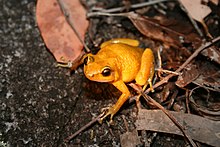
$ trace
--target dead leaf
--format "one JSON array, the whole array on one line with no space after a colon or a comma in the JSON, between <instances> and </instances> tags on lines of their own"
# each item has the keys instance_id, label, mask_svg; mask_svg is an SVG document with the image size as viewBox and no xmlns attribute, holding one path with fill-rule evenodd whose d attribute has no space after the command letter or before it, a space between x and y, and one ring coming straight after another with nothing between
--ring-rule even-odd
<instances>
[{"instance_id":1,"label":"dead leaf","mask_svg":"<svg viewBox=\"0 0 220 147\"><path fill-rule=\"evenodd\" d=\"M38 0L37 2L36 13L37 23L44 41L47 47L51 52L54 56L58 62L66 63L70 61L73 61L81 55L82 53L83 46L69 25L64 16L57 2L57 0ZM71 0L62 0L62 2L65 6L65 9L68 11L69 15L69 19L70 19L74 22L74 26L80 35L83 40L86 30L88 26L88 22L86 19L86 12L79 0L69 1Z\"/></svg>"},{"instance_id":2,"label":"dead leaf","mask_svg":"<svg viewBox=\"0 0 220 147\"><path fill-rule=\"evenodd\" d=\"M183 44L188 44L193 43L193 46L198 46L199 43L200 45L202 41L197 34L196 34L190 29L188 29L193 27L186 25L179 27L182 32L183 33L175 31L177 30L171 29L163 24L160 23L169 21L159 21L155 19L149 18L148 17L139 15L135 13L128 13L127 17L132 21L135 26L141 33L150 38L161 41L165 44L169 46L172 46L176 48L180 48L183 47ZM173 26L181 25L180 24L175 24L178 22L174 22ZM182 28L187 28L187 32L186 29L184 32ZM168 20L170 21L172 21L172 20Z\"/></svg>"},{"instance_id":3,"label":"dead leaf","mask_svg":"<svg viewBox=\"0 0 220 147\"><path fill-rule=\"evenodd\" d=\"M203 20L207 15L211 13L211 9L207 6L202 4L201 1L202 0L180 0L183 5L187 10L191 17L200 22L203 22Z\"/></svg>"},{"instance_id":4,"label":"dead leaf","mask_svg":"<svg viewBox=\"0 0 220 147\"><path fill-rule=\"evenodd\" d=\"M176 82L175 83L177 86L182 88L194 81L199 75L200 74L198 70L199 67L195 64L191 63L187 65L182 72L182 74L178 76L178 78Z\"/></svg>"},{"instance_id":5,"label":"dead leaf","mask_svg":"<svg viewBox=\"0 0 220 147\"><path fill-rule=\"evenodd\" d=\"M191 95L189 98L191 109L195 112L201 116L202 116L209 119L217 121L220 121L220 103L216 102L213 102L209 101L207 105L207 101L205 102L200 98L199 97L196 101L193 99L194 95ZM206 103L205 104L205 105L202 104Z\"/></svg>"},{"instance_id":6,"label":"dead leaf","mask_svg":"<svg viewBox=\"0 0 220 147\"><path fill-rule=\"evenodd\" d=\"M212 61L214 61L219 64L220 64L220 52L219 48L215 46L212 46L202 51L201 54L207 57Z\"/></svg>"},{"instance_id":7,"label":"dead leaf","mask_svg":"<svg viewBox=\"0 0 220 147\"><path fill-rule=\"evenodd\" d=\"M177 82L176 80L176 85L182 88L192 82L193 83L197 85L205 88L210 90L219 92L220 90L220 73L219 68L212 63L207 61L203 62L205 61L196 60L194 63L188 64L184 70L183 71L182 75L179 76Z\"/></svg>"},{"instance_id":8,"label":"dead leaf","mask_svg":"<svg viewBox=\"0 0 220 147\"><path fill-rule=\"evenodd\" d=\"M219 67L215 66L215 64L212 64L208 62L203 63L205 62L201 63L199 67L200 76L193 81L193 83L205 88L207 88L207 89L215 91L220 92L220 72Z\"/></svg>"},{"instance_id":9,"label":"dead leaf","mask_svg":"<svg viewBox=\"0 0 220 147\"><path fill-rule=\"evenodd\" d=\"M164 45L169 46L167 47L171 46L175 48L184 48L184 44L185 46L186 44L191 46L195 49L201 46L202 42L203 42L199 35L194 32L192 26L188 24L183 21L182 22L171 20L163 20L161 21L136 14L136 13L131 12L124 15L129 18L138 30L145 36L155 40L158 40L164 43ZM201 52L204 56L208 57L212 60L219 64L220 64L220 52L216 49L215 45L214 47L210 47ZM168 26L166 22L171 22ZM167 19L165 18L160 18L163 19Z\"/></svg>"},{"instance_id":10,"label":"dead leaf","mask_svg":"<svg viewBox=\"0 0 220 147\"><path fill-rule=\"evenodd\" d=\"M121 135L120 134L120 139L121 147L135 147L141 144L140 139L139 139L137 130L133 130L132 132L127 132Z\"/></svg>"},{"instance_id":11,"label":"dead leaf","mask_svg":"<svg viewBox=\"0 0 220 147\"><path fill-rule=\"evenodd\" d=\"M172 111L168 112L171 113L185 129L188 135L189 134L191 138L200 142L205 143L212 146L219 146L220 142L220 125L219 121L213 121L199 116L177 112L170 112ZM138 118L135 124L137 130L148 130L160 132L169 133L175 134L183 136L182 133L172 121L160 110L144 110L142 109L138 114Z\"/></svg>"},{"instance_id":12,"label":"dead leaf","mask_svg":"<svg viewBox=\"0 0 220 147\"><path fill-rule=\"evenodd\" d=\"M220 0L209 0L212 2L216 5L218 5L219 1Z\"/></svg>"}]
</instances>

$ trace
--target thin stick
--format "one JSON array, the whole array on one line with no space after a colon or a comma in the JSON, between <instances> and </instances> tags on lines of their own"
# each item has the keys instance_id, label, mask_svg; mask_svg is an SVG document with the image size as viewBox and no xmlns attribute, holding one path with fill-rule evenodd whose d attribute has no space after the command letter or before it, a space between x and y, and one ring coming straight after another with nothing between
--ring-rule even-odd
<instances>
[{"instance_id":1,"label":"thin stick","mask_svg":"<svg viewBox=\"0 0 220 147\"><path fill-rule=\"evenodd\" d=\"M127 17L129 13L130 12L126 13L112 13L102 12L98 11L100 12L91 12L87 13L87 16L88 18L96 16L120 16Z\"/></svg>"},{"instance_id":2,"label":"thin stick","mask_svg":"<svg viewBox=\"0 0 220 147\"><path fill-rule=\"evenodd\" d=\"M172 115L169 115L169 112L162 106L150 97L149 98L146 94L150 92L150 88L148 88L144 93L142 89L138 88L135 84L131 83L129 85L138 91L145 99L147 101L151 102L165 113L177 126L182 132L183 134L188 140L191 144L191 145L196 147L196 145L191 138L187 135L182 127L176 120ZM185 66L189 64L201 51L215 43L220 40L220 36L211 41L206 43L202 45L186 60L175 72L179 73L181 70L185 68ZM168 81L171 77L175 76L175 74L171 74L165 77L165 78L154 85L153 88L156 88L168 82Z\"/></svg>"},{"instance_id":3,"label":"thin stick","mask_svg":"<svg viewBox=\"0 0 220 147\"><path fill-rule=\"evenodd\" d=\"M94 119L92 120L88 123L82 127L77 131L73 134L69 136L65 139L63 140L68 143L68 142L78 135L86 129L92 125L96 122L100 120L100 119L103 115L105 113L103 113L101 114Z\"/></svg>"},{"instance_id":4,"label":"thin stick","mask_svg":"<svg viewBox=\"0 0 220 147\"><path fill-rule=\"evenodd\" d=\"M178 73L188 65L201 51L207 48L213 44L220 40L220 36L218 36L218 37L209 42L206 43L201 45L185 62L174 72L177 73ZM155 84L153 87L154 88L156 88L164 84L165 83L167 83L170 78L174 76L175 76L175 74L171 74L167 76L163 79ZM150 88L148 88L145 92L145 94L149 93L150 92Z\"/></svg>"},{"instance_id":5,"label":"thin stick","mask_svg":"<svg viewBox=\"0 0 220 147\"><path fill-rule=\"evenodd\" d=\"M132 86L131 87L138 91L138 93L140 93L144 98L147 102L151 102L152 103L157 107L163 111L171 120L181 131L185 137L186 137L189 142L193 147L197 147L195 143L189 135L185 132L183 127L181 125L176 119L174 116L169 113L166 109L153 99L149 96L146 95L143 90L133 83L132 83L128 85Z\"/></svg>"},{"instance_id":6,"label":"thin stick","mask_svg":"<svg viewBox=\"0 0 220 147\"><path fill-rule=\"evenodd\" d=\"M79 40L85 48L86 52L90 52L90 50L81 37L76 29L75 29L73 21L70 19L69 18L70 15L66 9L64 4L62 0L57 0L58 4L59 4L60 8L64 15L66 20L76 35Z\"/></svg>"},{"instance_id":7,"label":"thin stick","mask_svg":"<svg viewBox=\"0 0 220 147\"><path fill-rule=\"evenodd\" d=\"M145 2L131 5L130 8L134 9L143 7L156 4L159 3L170 1L174 1L172 0L155 0L153 1ZM118 12L122 11L125 7L116 7L118 8L106 9L97 9L98 11L103 12L109 13ZM94 7L93 10L96 10Z\"/></svg>"}]
</instances>

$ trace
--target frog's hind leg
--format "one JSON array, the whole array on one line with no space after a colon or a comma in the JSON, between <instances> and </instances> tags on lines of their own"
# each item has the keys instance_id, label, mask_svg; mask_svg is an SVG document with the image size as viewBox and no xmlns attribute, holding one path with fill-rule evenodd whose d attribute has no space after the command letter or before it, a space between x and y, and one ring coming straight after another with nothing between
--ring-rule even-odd
<instances>
[{"instance_id":1,"label":"frog's hind leg","mask_svg":"<svg viewBox=\"0 0 220 147\"><path fill-rule=\"evenodd\" d=\"M137 85L138 84L139 86L143 86L143 91L145 90L149 83L150 88L152 92L154 91L153 88L152 83L154 72L154 57L153 53L151 49L147 48L144 52L141 58L141 64L140 69L135 79ZM138 95L136 99L136 104L139 111L141 109L141 105L139 100L141 95Z\"/></svg>"},{"instance_id":2,"label":"frog's hind leg","mask_svg":"<svg viewBox=\"0 0 220 147\"><path fill-rule=\"evenodd\" d=\"M153 89L152 82L154 74L154 56L152 50L148 48L146 48L141 58L141 64L140 69L135 79L136 83L137 84L141 86L144 86L145 89L149 83L152 92L154 91Z\"/></svg>"},{"instance_id":3,"label":"frog's hind leg","mask_svg":"<svg viewBox=\"0 0 220 147\"><path fill-rule=\"evenodd\" d=\"M139 45L139 41L137 40L126 38L114 38L116 39L112 39L101 44L100 48L102 48L110 44L115 43L117 44L118 43L126 44L131 46L138 47Z\"/></svg>"}]
</instances>

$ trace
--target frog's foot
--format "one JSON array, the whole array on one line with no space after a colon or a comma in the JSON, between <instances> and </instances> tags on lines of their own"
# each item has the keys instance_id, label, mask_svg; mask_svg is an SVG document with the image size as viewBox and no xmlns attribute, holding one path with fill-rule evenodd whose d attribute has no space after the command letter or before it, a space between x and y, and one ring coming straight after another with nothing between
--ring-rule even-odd
<instances>
[{"instance_id":1,"label":"frog's foot","mask_svg":"<svg viewBox=\"0 0 220 147\"><path fill-rule=\"evenodd\" d=\"M113 106L110 106L103 108L101 111L105 113L104 116L101 117L99 121L101 124L105 118L110 115L110 121L107 123L112 124L113 124L113 117L117 111L116 112Z\"/></svg>"}]
</instances>

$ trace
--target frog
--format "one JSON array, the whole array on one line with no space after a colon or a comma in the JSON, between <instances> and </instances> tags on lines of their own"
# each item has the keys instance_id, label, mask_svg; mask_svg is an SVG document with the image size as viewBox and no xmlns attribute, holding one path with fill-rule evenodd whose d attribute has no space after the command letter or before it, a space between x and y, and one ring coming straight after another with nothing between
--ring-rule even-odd
<instances>
[{"instance_id":1,"label":"frog","mask_svg":"<svg viewBox=\"0 0 220 147\"><path fill-rule=\"evenodd\" d=\"M122 93L115 104L111 106L106 108L106 113L101 117L100 122L101 122L108 116L110 116L110 122L113 122L113 117L119 110L122 106L128 99L130 95L130 92L126 84L133 81L139 86L145 87L149 85L152 92L154 92L152 82L154 74L154 56L153 51L149 48L144 49L139 47L139 41L134 39L124 38L116 38L105 42L101 44L100 49L95 55L91 53L88 54L83 58L84 62L84 73L87 78L92 81L101 82L105 82L113 85Z\"/></svg>"}]
</instances>

